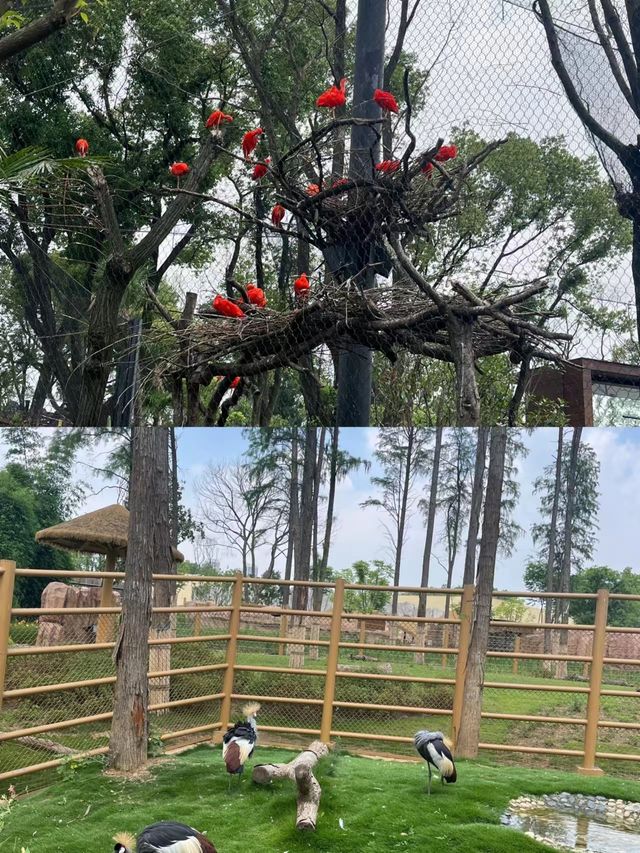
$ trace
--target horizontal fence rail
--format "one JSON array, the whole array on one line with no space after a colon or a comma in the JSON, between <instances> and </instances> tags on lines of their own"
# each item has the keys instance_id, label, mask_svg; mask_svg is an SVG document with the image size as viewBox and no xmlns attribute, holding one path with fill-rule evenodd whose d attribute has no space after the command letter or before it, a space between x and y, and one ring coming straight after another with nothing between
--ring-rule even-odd
<instances>
[{"instance_id":1,"label":"horizontal fence rail","mask_svg":"<svg viewBox=\"0 0 640 853\"><path fill-rule=\"evenodd\" d=\"M154 585L168 583L177 600L169 606L153 607L149 649L149 707L151 736L170 750L205 741L216 742L240 714L241 705L252 700L262 704L258 722L268 741L290 746L309 737L346 740L353 750L389 751L412 758L414 730L447 726L454 743L464 717L463 688L473 612L473 587L450 589L349 584L340 579L333 582L154 573ZM620 766L640 761L640 628L608 625L609 602L640 602L640 597L602 592L594 593L495 592L496 601L515 599L540 605L518 621L492 619L486 660L480 738L476 748L484 753L544 756L547 763L577 760L582 773L599 773L598 761ZM113 581L126 582L123 572L82 572L21 568L0 560L0 780L46 775L68 761L105 756L108 751L115 673L111 657L122 609L112 591ZM103 586L90 586L93 603L66 606L44 600L41 607L12 607L14 579L31 577L60 582L98 579ZM345 608L346 593L352 606L362 592L393 593L427 600L427 614L371 612ZM550 600L588 602L594 614L593 624L544 622L544 603ZM540 732L548 743L548 727L554 730L553 747L532 744Z\"/></svg>"}]
</instances>

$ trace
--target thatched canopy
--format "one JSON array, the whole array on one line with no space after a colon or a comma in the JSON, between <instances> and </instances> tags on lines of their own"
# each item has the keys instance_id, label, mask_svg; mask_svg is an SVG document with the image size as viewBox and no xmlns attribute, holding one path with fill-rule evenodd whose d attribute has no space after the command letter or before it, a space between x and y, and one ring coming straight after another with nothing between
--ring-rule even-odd
<instances>
[{"instance_id":1,"label":"thatched canopy","mask_svg":"<svg viewBox=\"0 0 640 853\"><path fill-rule=\"evenodd\" d=\"M114 504L39 531L35 534L35 538L39 543L65 550L111 555L125 557L128 541L129 511L119 504ZM176 562L184 562L184 555L176 549L172 549L173 557Z\"/></svg>"}]
</instances>

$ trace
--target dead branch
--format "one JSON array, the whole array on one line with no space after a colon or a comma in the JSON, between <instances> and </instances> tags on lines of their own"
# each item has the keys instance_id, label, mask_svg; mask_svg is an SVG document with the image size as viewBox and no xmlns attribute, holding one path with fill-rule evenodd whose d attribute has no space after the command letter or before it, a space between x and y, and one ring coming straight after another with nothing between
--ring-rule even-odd
<instances>
[{"instance_id":1,"label":"dead branch","mask_svg":"<svg viewBox=\"0 0 640 853\"><path fill-rule=\"evenodd\" d=\"M321 795L321 788L312 771L319 759L327 755L329 751L328 745L320 741L313 741L309 747L288 763L258 765L254 767L252 778L256 784L269 784L275 779L287 778L295 782L298 791L296 827L301 830L315 830Z\"/></svg>"}]
</instances>

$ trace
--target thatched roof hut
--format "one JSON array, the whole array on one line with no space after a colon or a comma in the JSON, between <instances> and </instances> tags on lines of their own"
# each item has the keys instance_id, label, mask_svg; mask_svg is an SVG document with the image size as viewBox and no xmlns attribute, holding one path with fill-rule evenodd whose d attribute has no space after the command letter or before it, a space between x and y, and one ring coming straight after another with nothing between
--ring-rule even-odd
<instances>
[{"instance_id":1,"label":"thatched roof hut","mask_svg":"<svg viewBox=\"0 0 640 853\"><path fill-rule=\"evenodd\" d=\"M111 505L39 531L35 535L36 540L42 544L65 550L102 554L112 557L125 557L128 543L129 511L118 503ZM175 562L184 562L184 555L176 549L171 549Z\"/></svg>"}]
</instances>

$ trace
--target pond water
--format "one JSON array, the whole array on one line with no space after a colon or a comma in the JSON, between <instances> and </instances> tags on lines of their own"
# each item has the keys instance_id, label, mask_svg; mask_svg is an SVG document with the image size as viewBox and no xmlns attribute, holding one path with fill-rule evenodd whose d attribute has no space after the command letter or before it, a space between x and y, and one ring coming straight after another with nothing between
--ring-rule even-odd
<instances>
[{"instance_id":1,"label":"pond water","mask_svg":"<svg viewBox=\"0 0 640 853\"><path fill-rule=\"evenodd\" d=\"M640 853L640 835L637 830L625 827L622 821L612 820L602 817L592 817L581 814L569 814L550 807L542 806L533 810L529 809L519 812L513 809L503 816L503 823L521 831L530 833L552 845L588 853Z\"/></svg>"}]
</instances>

